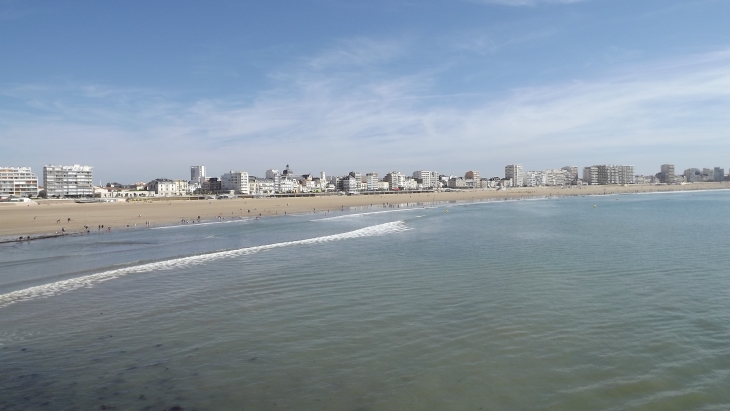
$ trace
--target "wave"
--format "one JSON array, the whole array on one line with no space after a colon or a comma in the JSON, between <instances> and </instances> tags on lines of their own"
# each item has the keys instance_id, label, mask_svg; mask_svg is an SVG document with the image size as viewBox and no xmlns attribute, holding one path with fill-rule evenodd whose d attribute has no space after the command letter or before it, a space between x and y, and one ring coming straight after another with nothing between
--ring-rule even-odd
<instances>
[{"instance_id":1,"label":"wave","mask_svg":"<svg viewBox=\"0 0 730 411\"><path fill-rule=\"evenodd\" d=\"M251 217L244 217L246 218L234 220L210 222L200 223L192 223L176 225L165 226L155 227L149 228L152 230L169 229L173 228L190 227L194 227L207 225L235 223L246 222L255 219Z\"/></svg>"},{"instance_id":2,"label":"wave","mask_svg":"<svg viewBox=\"0 0 730 411\"><path fill-rule=\"evenodd\" d=\"M336 220L356 218L369 215L397 212L408 211L420 210L426 207L417 207L415 206L412 208L394 209L390 210L370 212L351 214L343 215L339 216L316 219L310 221L319 222Z\"/></svg>"},{"instance_id":3,"label":"wave","mask_svg":"<svg viewBox=\"0 0 730 411\"><path fill-rule=\"evenodd\" d=\"M0 307L4 307L12 303L40 298L45 298L83 288L90 288L97 284L131 274L143 273L155 271L187 268L216 260L252 254L263 251L296 245L304 245L317 244L348 239L377 236L401 232L409 230L402 220L375 225L344 233L312 238L244 248L178 258L117 269L32 287L0 295Z\"/></svg>"}]
</instances>

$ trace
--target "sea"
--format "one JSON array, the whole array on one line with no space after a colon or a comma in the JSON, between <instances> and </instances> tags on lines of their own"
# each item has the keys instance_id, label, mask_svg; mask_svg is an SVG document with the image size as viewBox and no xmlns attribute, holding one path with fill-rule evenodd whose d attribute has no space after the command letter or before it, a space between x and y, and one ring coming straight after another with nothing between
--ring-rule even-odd
<instances>
[{"instance_id":1,"label":"sea","mask_svg":"<svg viewBox=\"0 0 730 411\"><path fill-rule=\"evenodd\" d=\"M730 410L730 191L649 194L615 195L369 207L331 212L134 229L0 245L0 410L673 410Z\"/></svg>"}]
</instances>

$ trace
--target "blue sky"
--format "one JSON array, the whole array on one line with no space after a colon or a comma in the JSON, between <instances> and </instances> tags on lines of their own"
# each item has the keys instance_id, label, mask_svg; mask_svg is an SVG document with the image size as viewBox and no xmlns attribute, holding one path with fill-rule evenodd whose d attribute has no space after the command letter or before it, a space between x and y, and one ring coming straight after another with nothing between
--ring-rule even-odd
<instances>
[{"instance_id":1,"label":"blue sky","mask_svg":"<svg viewBox=\"0 0 730 411\"><path fill-rule=\"evenodd\" d=\"M0 0L0 165L30 165L39 175L44 164L87 164L95 167L96 180L128 182L162 177L189 178L189 165L205 164L211 177L229 170L245 170L255 176L290 163L295 172L339 174L348 172L436 170L446 174L462 174L472 168L487 176L502 175L505 163L521 163L528 170L610 163L635 165L637 173L654 174L662 163L674 163L677 169L717 166L730 168L730 2L723 0L686 1L560 0L345 1L325 0L234 2L127 1L123 2Z\"/></svg>"}]
</instances>

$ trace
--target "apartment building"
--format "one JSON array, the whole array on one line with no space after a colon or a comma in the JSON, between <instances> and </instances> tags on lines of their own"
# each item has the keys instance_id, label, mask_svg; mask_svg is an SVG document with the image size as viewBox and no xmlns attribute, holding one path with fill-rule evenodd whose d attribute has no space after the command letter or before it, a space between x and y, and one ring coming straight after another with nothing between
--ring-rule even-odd
<instances>
[{"instance_id":1,"label":"apartment building","mask_svg":"<svg viewBox=\"0 0 730 411\"><path fill-rule=\"evenodd\" d=\"M30 167L0 167L0 196L10 196L23 197L36 196L38 193L38 179L36 175L32 173Z\"/></svg>"},{"instance_id":2,"label":"apartment building","mask_svg":"<svg viewBox=\"0 0 730 411\"><path fill-rule=\"evenodd\" d=\"M248 172L236 171L229 171L228 173L224 173L221 177L221 184L223 190L232 190L235 194L244 195L250 195L249 176Z\"/></svg>"},{"instance_id":3,"label":"apartment building","mask_svg":"<svg viewBox=\"0 0 730 411\"><path fill-rule=\"evenodd\" d=\"M465 173L465 179L468 180L470 179L473 180L473 188L481 188L481 180L480 173L477 171L469 171Z\"/></svg>"},{"instance_id":4,"label":"apartment building","mask_svg":"<svg viewBox=\"0 0 730 411\"><path fill-rule=\"evenodd\" d=\"M550 170L544 170L544 184L547 186L564 186L566 183L567 177L566 179L567 172L562 169L554 169Z\"/></svg>"},{"instance_id":5,"label":"apartment building","mask_svg":"<svg viewBox=\"0 0 730 411\"><path fill-rule=\"evenodd\" d=\"M518 164L510 164L505 167L505 179L512 180L512 185L515 186L520 187L524 185L524 171L522 166Z\"/></svg>"},{"instance_id":6,"label":"apartment building","mask_svg":"<svg viewBox=\"0 0 730 411\"><path fill-rule=\"evenodd\" d=\"M432 187L432 182L431 180L432 176L432 172L428 171L414 171L412 177L416 180L420 183L421 183L424 188L428 188Z\"/></svg>"},{"instance_id":7,"label":"apartment building","mask_svg":"<svg viewBox=\"0 0 730 411\"><path fill-rule=\"evenodd\" d=\"M598 185L598 166L589 166L588 167L584 167L583 172L583 180L584 184L593 185Z\"/></svg>"},{"instance_id":8,"label":"apartment building","mask_svg":"<svg viewBox=\"0 0 730 411\"><path fill-rule=\"evenodd\" d=\"M397 188L403 188L405 184L405 175L401 173L396 171L392 171L385 176L383 180L384 181L389 183L389 187L393 190Z\"/></svg>"},{"instance_id":9,"label":"apartment building","mask_svg":"<svg viewBox=\"0 0 730 411\"><path fill-rule=\"evenodd\" d=\"M206 178L205 166L199 165L201 166L191 166L191 177L190 182L199 186L205 182Z\"/></svg>"},{"instance_id":10,"label":"apartment building","mask_svg":"<svg viewBox=\"0 0 730 411\"><path fill-rule=\"evenodd\" d=\"M354 176L348 175L341 179L340 182L341 186L340 190L348 193L353 192L357 192L360 190L360 186L361 182L357 180Z\"/></svg>"},{"instance_id":11,"label":"apartment building","mask_svg":"<svg viewBox=\"0 0 730 411\"><path fill-rule=\"evenodd\" d=\"M44 187L49 197L93 197L94 193L93 186L93 167L89 166L74 165L70 166L52 165L46 165L43 169Z\"/></svg>"},{"instance_id":12,"label":"apartment building","mask_svg":"<svg viewBox=\"0 0 730 411\"><path fill-rule=\"evenodd\" d=\"M720 182L724 181L725 176L724 169L719 167L715 167L714 170L714 181L716 182Z\"/></svg>"},{"instance_id":13,"label":"apartment building","mask_svg":"<svg viewBox=\"0 0 730 411\"><path fill-rule=\"evenodd\" d=\"M657 177L658 177L661 183L670 184L676 184L676 178L675 174L674 165L670 164L665 164L661 166L661 170Z\"/></svg>"},{"instance_id":14,"label":"apartment building","mask_svg":"<svg viewBox=\"0 0 730 411\"><path fill-rule=\"evenodd\" d=\"M377 191L378 189L379 178L378 177L378 173L374 172L370 173L366 173L366 190L369 191Z\"/></svg>"},{"instance_id":15,"label":"apartment building","mask_svg":"<svg viewBox=\"0 0 730 411\"><path fill-rule=\"evenodd\" d=\"M453 177L449 179L448 186L450 188L466 188L466 181L464 178L460 177Z\"/></svg>"}]
</instances>

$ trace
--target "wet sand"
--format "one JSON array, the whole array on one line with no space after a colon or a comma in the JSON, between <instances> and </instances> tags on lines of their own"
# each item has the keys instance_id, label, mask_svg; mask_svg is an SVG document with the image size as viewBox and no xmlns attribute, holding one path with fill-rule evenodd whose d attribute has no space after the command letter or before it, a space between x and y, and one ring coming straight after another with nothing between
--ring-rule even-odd
<instances>
[{"instance_id":1,"label":"wet sand","mask_svg":"<svg viewBox=\"0 0 730 411\"><path fill-rule=\"evenodd\" d=\"M126 202L79 204L68 201L40 200L38 205L0 205L0 240L16 239L20 236L31 236L35 238L40 236L61 234L63 229L69 234L86 232L85 225L92 232L99 231L99 226L104 225L104 231L125 229L144 228L148 222L152 226L181 224L181 220L193 221L200 217L201 221L212 221L244 218L280 216L292 214L350 211L353 207L380 208L386 203L396 207L427 205L452 201L463 202L483 200L500 200L526 198L557 197L595 195L611 195L635 193L730 189L730 182L718 183L698 183L685 185L665 186L638 185L630 186L603 186L520 188L501 190L465 190L457 192L339 196L327 196L292 198L237 199L223 200L182 200L143 202Z\"/></svg>"}]
</instances>

